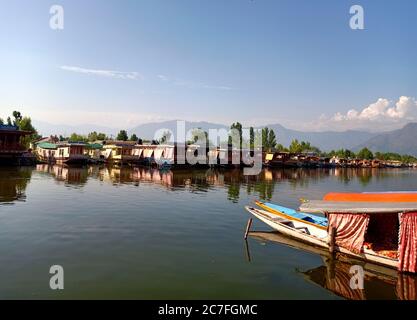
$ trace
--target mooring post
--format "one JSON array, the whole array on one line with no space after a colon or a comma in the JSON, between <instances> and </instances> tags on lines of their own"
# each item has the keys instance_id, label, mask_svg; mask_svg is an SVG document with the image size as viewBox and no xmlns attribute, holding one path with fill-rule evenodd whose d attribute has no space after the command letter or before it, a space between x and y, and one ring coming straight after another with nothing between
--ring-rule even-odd
<instances>
[{"instance_id":1,"label":"mooring post","mask_svg":"<svg viewBox=\"0 0 417 320\"><path fill-rule=\"evenodd\" d=\"M245 240L247 240L248 234L250 230L252 223L253 219L251 218L250 217L247 223L246 230L244 237Z\"/></svg>"},{"instance_id":2,"label":"mooring post","mask_svg":"<svg viewBox=\"0 0 417 320\"><path fill-rule=\"evenodd\" d=\"M334 253L335 243L336 232L336 228L331 226L329 229L329 251L332 255Z\"/></svg>"}]
</instances>

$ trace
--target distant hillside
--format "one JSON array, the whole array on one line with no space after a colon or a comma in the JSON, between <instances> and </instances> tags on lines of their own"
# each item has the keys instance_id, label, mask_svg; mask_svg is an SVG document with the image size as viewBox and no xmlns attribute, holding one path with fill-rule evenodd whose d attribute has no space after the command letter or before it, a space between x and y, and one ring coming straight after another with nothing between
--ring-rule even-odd
<instances>
[{"instance_id":1,"label":"distant hillside","mask_svg":"<svg viewBox=\"0 0 417 320\"><path fill-rule=\"evenodd\" d=\"M355 149L358 150L364 147L369 147L372 151L389 152L393 152L403 154L408 154L412 155L417 156L417 123L410 123L401 129L379 134L364 142L358 145Z\"/></svg>"},{"instance_id":2,"label":"distant hillside","mask_svg":"<svg viewBox=\"0 0 417 320\"><path fill-rule=\"evenodd\" d=\"M376 135L375 133L363 132L364 131L326 132L304 132L288 129L279 124L266 125L275 131L278 143L288 146L293 139L308 141L314 145L325 151L329 151L333 149L346 148L351 149L358 145L358 144L368 140ZM157 123L149 123L141 125L129 130L129 133L136 133L138 136L149 139L153 138L156 131L162 128L168 129L172 131L176 134L176 120ZM229 129L225 125L206 122L186 122L186 131L193 128L200 128L206 131L211 128L214 129L218 129L222 128Z\"/></svg>"},{"instance_id":3,"label":"distant hillside","mask_svg":"<svg viewBox=\"0 0 417 320\"><path fill-rule=\"evenodd\" d=\"M326 131L322 132L305 132L288 129L278 124L274 124L266 126L273 129L276 134L278 142L287 147L293 139L297 139L300 141L309 141L312 145L320 148L321 150L326 151L343 148L347 149L351 149L377 135L378 134L362 131L356 131L352 130L341 132Z\"/></svg>"}]
</instances>

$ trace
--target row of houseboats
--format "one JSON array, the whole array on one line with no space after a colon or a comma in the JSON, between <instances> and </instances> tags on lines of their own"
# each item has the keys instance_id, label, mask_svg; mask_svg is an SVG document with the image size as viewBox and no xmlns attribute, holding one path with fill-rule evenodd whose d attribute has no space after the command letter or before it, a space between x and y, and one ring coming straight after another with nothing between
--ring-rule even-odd
<instances>
[{"instance_id":1,"label":"row of houseboats","mask_svg":"<svg viewBox=\"0 0 417 320\"><path fill-rule=\"evenodd\" d=\"M178 152L178 144L163 145L159 144L140 144L130 141L102 141L94 143L72 142L52 142L44 140L33 143L32 148L39 162L46 163L69 164L81 164L101 162L117 164L141 164L153 166L165 166L169 167L194 164L189 161L189 155L199 155L203 157L198 160L198 165L215 165L229 167L237 167L249 164L243 160L253 155L250 150L236 150L230 147L225 149L220 148L212 149L205 149L203 153L199 145L186 145L182 152ZM309 153L300 154L285 152L262 152L262 165L266 167L297 168L301 167L314 168L348 167L361 168L406 167L417 167L417 164L405 164L399 161L391 161L356 159L346 159L335 157L322 157Z\"/></svg>"},{"instance_id":2,"label":"row of houseboats","mask_svg":"<svg viewBox=\"0 0 417 320\"><path fill-rule=\"evenodd\" d=\"M266 153L264 157L264 166L271 167L280 167L295 168L299 167L318 168L344 167L359 168L385 168L417 167L417 163L413 163L409 164L394 160L384 160L374 159L370 160L366 159L350 158L348 159L335 156L333 157L321 157L313 153L300 153L278 152L273 153Z\"/></svg>"},{"instance_id":3,"label":"row of houseboats","mask_svg":"<svg viewBox=\"0 0 417 320\"><path fill-rule=\"evenodd\" d=\"M243 161L233 165L237 151L240 160L245 151L219 148L215 150L201 149L199 145L185 145L181 153L177 144L166 145L158 144L140 144L130 141L103 141L95 143L69 142L58 142L38 141L33 144L32 148L39 162L43 163L70 164L103 163L110 163L118 165L131 164L138 164L161 167L170 167L178 165L209 165L208 158L214 159L212 165L233 166L238 166L243 165Z\"/></svg>"}]
</instances>

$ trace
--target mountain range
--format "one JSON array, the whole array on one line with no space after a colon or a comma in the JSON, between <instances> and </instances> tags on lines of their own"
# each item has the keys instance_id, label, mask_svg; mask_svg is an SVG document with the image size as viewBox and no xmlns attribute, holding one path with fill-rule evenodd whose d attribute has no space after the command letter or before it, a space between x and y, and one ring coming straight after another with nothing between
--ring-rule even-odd
<instances>
[{"instance_id":1,"label":"mountain range","mask_svg":"<svg viewBox=\"0 0 417 320\"><path fill-rule=\"evenodd\" d=\"M313 145L325 151L342 148L349 149L356 151L364 147L369 147L372 151L393 152L417 156L417 123L410 123L401 129L386 132L374 133L365 131L351 130L340 132L333 131L315 132L306 132L289 129L279 124L273 124L267 125L268 128L273 129L276 135L278 143L288 146L294 138L300 141L308 141ZM88 124L75 126L55 125L34 120L34 125L42 135L47 135L54 134L67 136L74 132L81 134L87 134L92 131L103 132L114 137L117 135L118 129ZM153 139L155 134L159 130L170 130L176 135L177 120L170 121L146 123L127 130L129 135L134 133L139 137L146 139ZM186 131L195 128L199 128L205 131L212 129L229 129L226 125L207 122L191 122L185 121L185 127Z\"/></svg>"},{"instance_id":2,"label":"mountain range","mask_svg":"<svg viewBox=\"0 0 417 320\"><path fill-rule=\"evenodd\" d=\"M409 123L400 129L388 132L382 133L371 138L363 143L358 145L355 149L360 149L364 147L368 147L371 151L389 152L393 152L401 154L408 154L412 155L417 156L417 123Z\"/></svg>"}]
</instances>

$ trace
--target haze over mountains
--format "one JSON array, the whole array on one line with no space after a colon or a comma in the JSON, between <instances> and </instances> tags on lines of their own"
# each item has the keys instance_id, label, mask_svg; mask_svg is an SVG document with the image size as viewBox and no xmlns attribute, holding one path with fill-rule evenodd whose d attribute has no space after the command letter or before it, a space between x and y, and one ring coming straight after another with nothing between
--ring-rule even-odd
<instances>
[{"instance_id":1,"label":"haze over mountains","mask_svg":"<svg viewBox=\"0 0 417 320\"><path fill-rule=\"evenodd\" d=\"M342 148L354 150L358 150L363 147L369 147L372 151L391 152L395 152L403 154L408 154L417 156L417 123L409 123L402 129L386 132L378 133L374 133L363 131L351 130L340 132L331 131L319 132L304 132L285 128L279 124L271 124L266 127L273 129L277 137L277 142L287 147L294 138L303 141L307 141L325 151ZM48 123L34 120L34 125L42 135L47 135L54 134L68 136L74 132L81 134L87 134L92 131L103 132L114 137L117 135L118 129L88 124L75 126L52 125ZM127 129L129 135L134 133L138 136L145 139L152 139L158 130L170 130L176 135L177 120L170 120L172 121L157 122L142 124L133 128ZM205 131L212 129L228 129L226 125L206 122L191 122L185 121L186 131L195 128L199 128Z\"/></svg>"}]
</instances>

